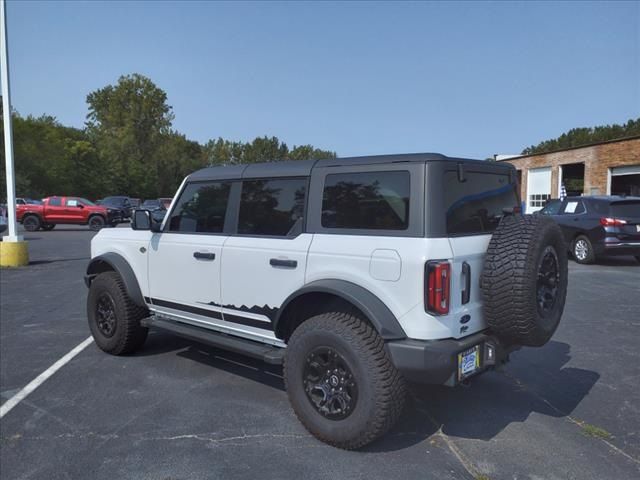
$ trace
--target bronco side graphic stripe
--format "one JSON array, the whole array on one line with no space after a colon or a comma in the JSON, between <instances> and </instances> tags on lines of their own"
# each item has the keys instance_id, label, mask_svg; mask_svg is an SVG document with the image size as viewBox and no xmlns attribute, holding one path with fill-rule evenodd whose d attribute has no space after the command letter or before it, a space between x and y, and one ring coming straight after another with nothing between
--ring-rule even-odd
<instances>
[{"instance_id":1,"label":"bronco side graphic stripe","mask_svg":"<svg viewBox=\"0 0 640 480\"><path fill-rule=\"evenodd\" d=\"M225 312L224 316L221 312L172 302L154 298L150 298L153 305L174 309L212 318L218 320L222 320L247 326L272 331L272 323L244 317L237 315L232 315Z\"/></svg>"}]
</instances>

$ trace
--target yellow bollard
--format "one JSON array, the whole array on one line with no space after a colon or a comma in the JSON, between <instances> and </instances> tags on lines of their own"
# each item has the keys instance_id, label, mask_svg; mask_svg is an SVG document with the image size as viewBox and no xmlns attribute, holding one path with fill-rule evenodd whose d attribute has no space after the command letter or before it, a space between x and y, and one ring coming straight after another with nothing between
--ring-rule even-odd
<instances>
[{"instance_id":1,"label":"yellow bollard","mask_svg":"<svg viewBox=\"0 0 640 480\"><path fill-rule=\"evenodd\" d=\"M26 241L17 241L13 242L3 241L0 244L0 267L16 267L28 265L29 261L28 249Z\"/></svg>"}]
</instances>

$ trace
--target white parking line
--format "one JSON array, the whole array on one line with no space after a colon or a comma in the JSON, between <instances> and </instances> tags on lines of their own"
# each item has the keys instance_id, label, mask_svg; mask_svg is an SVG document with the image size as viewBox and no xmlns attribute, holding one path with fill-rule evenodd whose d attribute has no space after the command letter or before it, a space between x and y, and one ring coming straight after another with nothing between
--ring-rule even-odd
<instances>
[{"instance_id":1,"label":"white parking line","mask_svg":"<svg viewBox=\"0 0 640 480\"><path fill-rule=\"evenodd\" d=\"M70 361L90 344L91 344L94 339L90 336L57 361L28 384L12 397L0 406L0 419L18 404L61 368Z\"/></svg>"}]
</instances>

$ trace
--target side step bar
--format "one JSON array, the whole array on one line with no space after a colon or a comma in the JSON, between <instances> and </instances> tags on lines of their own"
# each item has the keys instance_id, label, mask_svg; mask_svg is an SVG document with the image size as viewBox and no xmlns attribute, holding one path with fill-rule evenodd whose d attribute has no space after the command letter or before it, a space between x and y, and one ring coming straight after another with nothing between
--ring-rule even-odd
<instances>
[{"instance_id":1,"label":"side step bar","mask_svg":"<svg viewBox=\"0 0 640 480\"><path fill-rule=\"evenodd\" d=\"M244 355L264 361L266 363L274 365L282 365L284 362L285 349L237 337L195 326L180 323L156 316L152 316L141 320L142 325L146 327L152 327L168 331L178 336Z\"/></svg>"}]
</instances>

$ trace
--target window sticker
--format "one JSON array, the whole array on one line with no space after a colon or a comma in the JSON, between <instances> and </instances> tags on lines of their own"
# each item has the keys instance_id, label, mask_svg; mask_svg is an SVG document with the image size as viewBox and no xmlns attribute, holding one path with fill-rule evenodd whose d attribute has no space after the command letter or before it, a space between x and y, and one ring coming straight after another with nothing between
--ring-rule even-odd
<instances>
[{"instance_id":1,"label":"window sticker","mask_svg":"<svg viewBox=\"0 0 640 480\"><path fill-rule=\"evenodd\" d=\"M579 202L568 202L565 208L564 212L567 213L575 213L578 203Z\"/></svg>"}]
</instances>

